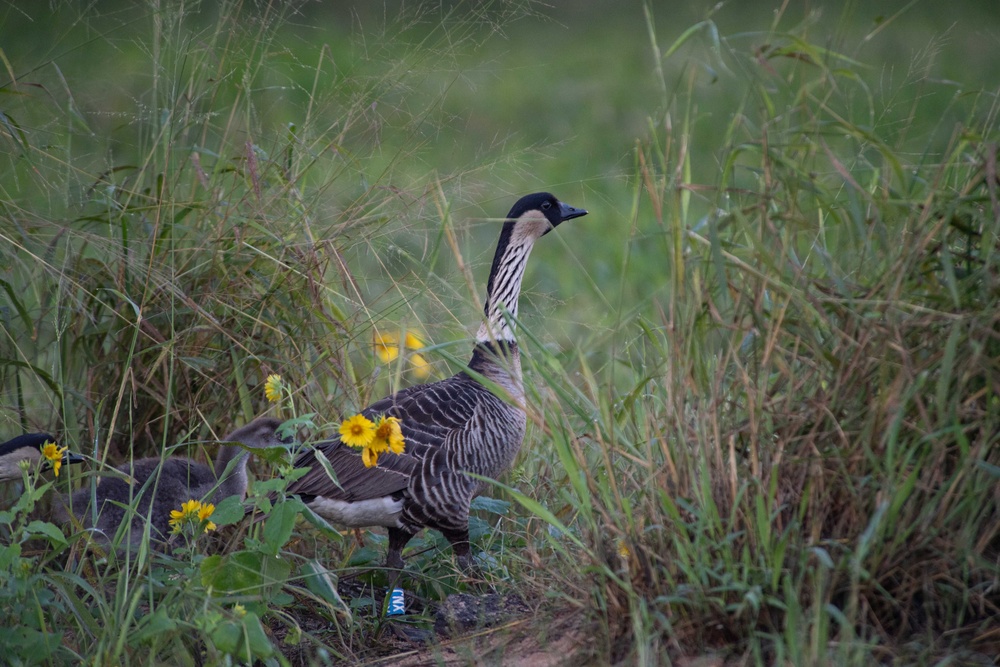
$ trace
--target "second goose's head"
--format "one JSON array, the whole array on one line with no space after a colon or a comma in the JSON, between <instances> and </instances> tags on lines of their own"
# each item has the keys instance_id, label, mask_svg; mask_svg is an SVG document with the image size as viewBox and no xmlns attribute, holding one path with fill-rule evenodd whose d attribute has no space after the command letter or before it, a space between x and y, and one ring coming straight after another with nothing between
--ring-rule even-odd
<instances>
[{"instance_id":1,"label":"second goose's head","mask_svg":"<svg viewBox=\"0 0 1000 667\"><path fill-rule=\"evenodd\" d=\"M18 464L22 461L29 461L34 462L44 458L43 447L49 443L56 443L56 439L51 435L43 433L29 433L14 438L0 445L0 482L4 482L21 479L21 472ZM84 459L80 456L71 452L68 449L61 454L60 462L65 465L82 462Z\"/></svg>"}]
</instances>

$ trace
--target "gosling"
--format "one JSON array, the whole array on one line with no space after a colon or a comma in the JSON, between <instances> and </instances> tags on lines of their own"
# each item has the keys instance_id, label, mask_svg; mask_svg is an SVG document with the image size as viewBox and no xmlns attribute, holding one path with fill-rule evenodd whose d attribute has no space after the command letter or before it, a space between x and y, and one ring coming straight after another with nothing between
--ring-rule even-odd
<instances>
[{"instance_id":1,"label":"gosling","mask_svg":"<svg viewBox=\"0 0 1000 667\"><path fill-rule=\"evenodd\" d=\"M146 458L118 466L119 475L103 478L96 488L96 514L91 504L91 489L81 489L72 494L70 505L76 521L84 528L91 529L98 540L106 544L112 544L127 517L131 518L126 534L121 540L120 550L127 545L135 552L143 540L145 524L148 520L151 541L166 546L171 533L169 522L171 510L177 510L187 500L209 498L214 505L231 496L245 498L248 481L247 471L248 451L232 444L224 444L219 451L213 468L186 457ZM261 417L227 435L222 442L239 442L253 449L287 445L288 441L280 438L276 433L282 421L269 417ZM69 519L68 511L62 518Z\"/></svg>"}]
</instances>

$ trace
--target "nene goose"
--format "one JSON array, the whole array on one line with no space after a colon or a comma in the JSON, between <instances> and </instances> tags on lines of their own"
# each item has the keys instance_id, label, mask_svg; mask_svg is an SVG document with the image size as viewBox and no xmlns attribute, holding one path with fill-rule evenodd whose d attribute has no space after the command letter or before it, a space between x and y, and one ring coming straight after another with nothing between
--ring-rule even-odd
<instances>
[{"instance_id":1,"label":"nene goose","mask_svg":"<svg viewBox=\"0 0 1000 667\"><path fill-rule=\"evenodd\" d=\"M510 211L502 228L488 280L484 320L478 331L468 370L441 381L409 387L374 403L361 412L370 419L383 414L399 419L405 440L404 454L381 453L376 467L366 468L358 451L345 445L338 439L322 443L297 457L296 467L310 467L309 472L289 486L288 493L297 494L315 513L337 524L355 527L387 526L389 541L386 565L390 570L390 590L403 567L402 548L424 526L440 531L451 544L460 568L470 569L468 525L471 500L485 489L485 484L463 473L496 478L510 467L521 446L526 426L520 358L512 323L518 312L518 299L526 262L535 241L564 221L586 215L587 211L564 204L546 192L523 196ZM336 475L335 483L315 457L325 456Z\"/></svg>"},{"instance_id":2,"label":"nene goose","mask_svg":"<svg viewBox=\"0 0 1000 667\"><path fill-rule=\"evenodd\" d=\"M22 479L19 462L27 460L33 462L43 458L42 448L47 443L55 443L56 439L51 435L43 433L28 433L16 437L0 445L0 482L18 480ZM72 464L82 462L84 458L65 449L61 455L61 464Z\"/></svg>"},{"instance_id":3,"label":"nene goose","mask_svg":"<svg viewBox=\"0 0 1000 667\"><path fill-rule=\"evenodd\" d=\"M169 522L171 510L177 510L186 500L210 497L210 502L217 503L230 496L244 497L247 489L247 451L237 446L224 444L219 450L213 468L185 457L145 458L115 468L122 475L102 479L96 489L96 522L89 488L83 488L72 494L71 507L76 520L85 527L96 529L95 534L103 542L110 544L128 514L131 518L127 536L122 543L130 545L134 551L142 541L145 521L150 521L150 535L156 542L166 542L170 534ZM253 448L285 445L276 432L282 421L268 417L261 417L227 435L221 442L238 442ZM62 520L69 520L68 513L63 513Z\"/></svg>"}]
</instances>

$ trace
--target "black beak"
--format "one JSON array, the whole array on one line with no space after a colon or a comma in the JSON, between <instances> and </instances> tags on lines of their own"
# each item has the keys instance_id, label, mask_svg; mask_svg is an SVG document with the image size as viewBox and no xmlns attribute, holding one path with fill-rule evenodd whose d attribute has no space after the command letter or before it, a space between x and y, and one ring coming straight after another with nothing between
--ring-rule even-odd
<instances>
[{"instance_id":1,"label":"black beak","mask_svg":"<svg viewBox=\"0 0 1000 667\"><path fill-rule=\"evenodd\" d=\"M588 211L584 209L574 207L560 201L560 211L561 221L565 221L587 215Z\"/></svg>"}]
</instances>

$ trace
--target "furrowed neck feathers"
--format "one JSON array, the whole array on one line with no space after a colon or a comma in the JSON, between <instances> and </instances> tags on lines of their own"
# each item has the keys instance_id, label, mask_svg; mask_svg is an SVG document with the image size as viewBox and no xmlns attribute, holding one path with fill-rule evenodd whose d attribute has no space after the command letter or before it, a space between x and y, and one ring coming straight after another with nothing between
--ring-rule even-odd
<instances>
[{"instance_id":1,"label":"furrowed neck feathers","mask_svg":"<svg viewBox=\"0 0 1000 667\"><path fill-rule=\"evenodd\" d=\"M519 296L526 263L535 241L552 227L551 223L540 211L532 210L525 213L515 220L510 220L504 224L496 250L487 285L487 295L484 311L484 320L477 333L476 340L477 344L495 342L515 342L513 319L517 317Z\"/></svg>"}]
</instances>

